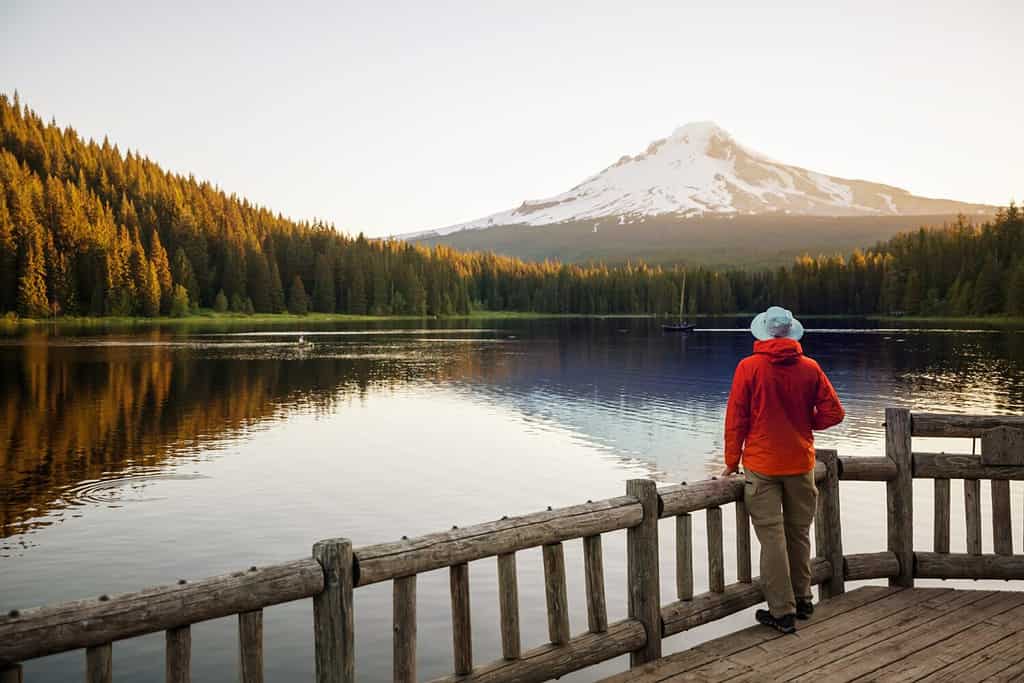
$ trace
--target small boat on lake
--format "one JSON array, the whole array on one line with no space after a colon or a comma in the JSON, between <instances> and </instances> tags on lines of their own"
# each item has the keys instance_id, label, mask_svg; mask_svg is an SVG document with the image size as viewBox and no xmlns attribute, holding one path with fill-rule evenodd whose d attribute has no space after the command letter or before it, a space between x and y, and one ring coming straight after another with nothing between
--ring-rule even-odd
<instances>
[{"instance_id":1,"label":"small boat on lake","mask_svg":"<svg viewBox=\"0 0 1024 683\"><path fill-rule=\"evenodd\" d=\"M696 323L685 320L683 316L684 312L685 292L685 287L686 281L684 272L680 298L679 318L677 322L667 322L662 324L663 331L668 332L676 332L687 333L693 331L696 327Z\"/></svg>"}]
</instances>

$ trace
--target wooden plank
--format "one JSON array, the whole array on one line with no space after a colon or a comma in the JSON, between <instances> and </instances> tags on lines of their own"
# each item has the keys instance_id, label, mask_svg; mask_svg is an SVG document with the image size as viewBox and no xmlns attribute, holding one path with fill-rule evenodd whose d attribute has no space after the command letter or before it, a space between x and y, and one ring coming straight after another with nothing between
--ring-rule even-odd
<instances>
[{"instance_id":1,"label":"wooden plank","mask_svg":"<svg viewBox=\"0 0 1024 683\"><path fill-rule=\"evenodd\" d=\"M661 617L664 637L710 622L751 607L763 601L763 594L759 579L755 579L751 584L738 583L728 584L721 593L709 592L696 595L690 600L670 603L661 609ZM831 568L828 562L814 557L812 561L812 583L819 584L831 577Z\"/></svg>"},{"instance_id":2,"label":"wooden plank","mask_svg":"<svg viewBox=\"0 0 1024 683\"><path fill-rule=\"evenodd\" d=\"M851 581L891 577L899 574L899 563L894 553L886 552L879 553L868 553L845 555L844 560L844 578Z\"/></svg>"},{"instance_id":3,"label":"wooden plank","mask_svg":"<svg viewBox=\"0 0 1024 683\"><path fill-rule=\"evenodd\" d=\"M750 518L743 500L738 500L735 504L737 574L737 581L741 583L750 583L752 579L751 556L750 525Z\"/></svg>"},{"instance_id":4,"label":"wooden plank","mask_svg":"<svg viewBox=\"0 0 1024 683\"><path fill-rule=\"evenodd\" d=\"M165 637L165 683L190 683L191 637L191 630L189 626L185 626L167 630Z\"/></svg>"},{"instance_id":5,"label":"wooden plank","mask_svg":"<svg viewBox=\"0 0 1024 683\"><path fill-rule=\"evenodd\" d=\"M607 630L607 613L604 581L602 539L600 534L583 538L585 582L589 631L593 633L599 633Z\"/></svg>"},{"instance_id":6,"label":"wooden plank","mask_svg":"<svg viewBox=\"0 0 1024 683\"><path fill-rule=\"evenodd\" d=\"M919 680L929 683L979 683L983 681L1003 680L1014 681L1024 679L1024 640L1018 633L998 641L987 647L950 664Z\"/></svg>"},{"instance_id":7,"label":"wooden plank","mask_svg":"<svg viewBox=\"0 0 1024 683\"><path fill-rule=\"evenodd\" d=\"M469 579L468 564L459 564L450 567L450 585L452 614L454 673L461 675L468 674L473 670Z\"/></svg>"},{"instance_id":8,"label":"wooden plank","mask_svg":"<svg viewBox=\"0 0 1024 683\"><path fill-rule=\"evenodd\" d=\"M725 587L722 512L720 507L711 507L706 510L707 543L708 555L709 591L721 594Z\"/></svg>"},{"instance_id":9,"label":"wooden plank","mask_svg":"<svg viewBox=\"0 0 1024 683\"><path fill-rule=\"evenodd\" d=\"M889 579L890 585L912 587L914 583L913 570L913 475L911 455L911 419L909 410L898 408L887 408L885 412L886 418L886 456L892 460L897 468L897 475L895 479L886 482L887 502L887 536L888 550L896 554L900 564L900 574Z\"/></svg>"},{"instance_id":10,"label":"wooden plank","mask_svg":"<svg viewBox=\"0 0 1024 683\"><path fill-rule=\"evenodd\" d=\"M668 680L673 676L696 670L721 658L740 651L755 647L781 636L778 632L758 626L753 626L746 629L725 635L684 651L669 655L653 663L603 679L601 683L630 683L649 680ZM817 624L839 616L869 603L882 599L905 589L877 586L864 586L819 604L810 623ZM699 680L701 675L694 673L693 678Z\"/></svg>"},{"instance_id":11,"label":"wooden plank","mask_svg":"<svg viewBox=\"0 0 1024 683\"><path fill-rule=\"evenodd\" d=\"M690 600L693 596L693 564L692 519L689 512L676 516L676 583L678 600Z\"/></svg>"},{"instance_id":12,"label":"wooden plank","mask_svg":"<svg viewBox=\"0 0 1024 683\"><path fill-rule=\"evenodd\" d=\"M939 478L934 480L934 535L933 548L935 552L949 553L951 502L949 479Z\"/></svg>"},{"instance_id":13,"label":"wooden plank","mask_svg":"<svg viewBox=\"0 0 1024 683\"><path fill-rule=\"evenodd\" d=\"M354 616L353 611L354 561L351 543L347 538L319 540L313 547L313 555L321 574L324 589L313 597L315 672L317 683L354 683Z\"/></svg>"},{"instance_id":14,"label":"wooden plank","mask_svg":"<svg viewBox=\"0 0 1024 683\"><path fill-rule=\"evenodd\" d=\"M729 659L749 667L749 672L735 679L746 683L765 680L798 680L803 676L816 680L832 680L841 676L842 668L830 666L845 656L874 651L885 642L918 625L931 623L962 606L991 596L991 592L973 591L955 591L947 589L915 589L903 591L884 600L875 602L820 625L811 624L800 629L798 638L776 639L762 647L734 654ZM877 666L886 665L886 659L877 658Z\"/></svg>"},{"instance_id":15,"label":"wooden plank","mask_svg":"<svg viewBox=\"0 0 1024 683\"><path fill-rule=\"evenodd\" d=\"M561 543L544 545L542 550L545 581L545 594L547 607L549 639L551 643L557 645L566 643L570 638L570 631L564 557L564 551Z\"/></svg>"},{"instance_id":16,"label":"wooden plank","mask_svg":"<svg viewBox=\"0 0 1024 683\"><path fill-rule=\"evenodd\" d=\"M1024 579L1024 555L1007 556L990 554L935 553L920 552L916 554L917 575L924 578L967 579L995 579L1014 580Z\"/></svg>"},{"instance_id":17,"label":"wooden plank","mask_svg":"<svg viewBox=\"0 0 1024 683\"><path fill-rule=\"evenodd\" d=\"M743 477L725 477L664 487L659 490L662 503L661 517L677 516L715 506L719 506L734 502L743 497Z\"/></svg>"},{"instance_id":18,"label":"wooden plank","mask_svg":"<svg viewBox=\"0 0 1024 683\"><path fill-rule=\"evenodd\" d=\"M86 649L86 683L111 683L112 679L112 643L93 646Z\"/></svg>"},{"instance_id":19,"label":"wooden plank","mask_svg":"<svg viewBox=\"0 0 1024 683\"><path fill-rule=\"evenodd\" d=\"M949 437L981 437L987 430L1001 426L1024 428L1024 416L988 415L961 415L926 413L914 412L913 417L913 436Z\"/></svg>"},{"instance_id":20,"label":"wooden plank","mask_svg":"<svg viewBox=\"0 0 1024 683\"><path fill-rule=\"evenodd\" d=\"M424 572L484 558L600 533L628 528L640 523L644 512L635 497L624 496L611 499L504 519L390 543L377 544L356 549L355 554L359 567L358 586Z\"/></svg>"},{"instance_id":21,"label":"wooden plank","mask_svg":"<svg viewBox=\"0 0 1024 683\"><path fill-rule=\"evenodd\" d=\"M537 682L549 680L640 649L646 640L646 632L643 625L635 619L629 619L610 624L605 633L587 633L573 638L564 645L558 646L549 644L524 652L521 658L516 660L499 660L477 668L471 674L464 676L453 675L437 679L433 683L478 683Z\"/></svg>"},{"instance_id":22,"label":"wooden plank","mask_svg":"<svg viewBox=\"0 0 1024 683\"><path fill-rule=\"evenodd\" d=\"M981 464L977 455L963 454L935 453L915 452L913 456L914 470L914 477L921 478L973 479L1014 480L1024 480L1024 466L990 466Z\"/></svg>"},{"instance_id":23,"label":"wooden plank","mask_svg":"<svg viewBox=\"0 0 1024 683\"><path fill-rule=\"evenodd\" d=\"M519 619L518 586L517 578L516 557L514 553L499 555L497 559L499 592L500 626L503 657L507 659L515 659L521 656L521 645Z\"/></svg>"},{"instance_id":24,"label":"wooden plank","mask_svg":"<svg viewBox=\"0 0 1024 683\"><path fill-rule=\"evenodd\" d=\"M654 635L645 639L644 646L630 653L630 666L634 667L661 658L661 639L657 635L661 630L660 590L658 536L659 496L655 482L647 479L632 479L627 482L627 496L639 500L643 510L642 522L627 529L628 614L630 618L638 620L644 627L646 633Z\"/></svg>"},{"instance_id":25,"label":"wooden plank","mask_svg":"<svg viewBox=\"0 0 1024 683\"><path fill-rule=\"evenodd\" d=\"M982 551L981 538L981 515L980 482L976 479L964 479L965 512L967 553L980 555Z\"/></svg>"},{"instance_id":26,"label":"wooden plank","mask_svg":"<svg viewBox=\"0 0 1024 683\"><path fill-rule=\"evenodd\" d=\"M264 680L263 661L263 618L262 610L258 610L238 614L239 638L239 680L243 683L260 683Z\"/></svg>"},{"instance_id":27,"label":"wooden plank","mask_svg":"<svg viewBox=\"0 0 1024 683\"><path fill-rule=\"evenodd\" d=\"M992 515L994 550L997 555L1013 555L1012 524L1010 490L1010 482L1006 480L993 480L990 482L991 488Z\"/></svg>"},{"instance_id":28,"label":"wooden plank","mask_svg":"<svg viewBox=\"0 0 1024 683\"><path fill-rule=\"evenodd\" d=\"M216 618L226 617L267 606L311 597L323 591L323 573L319 564L311 558L245 571L240 571L197 581L147 589L136 593L108 596L0 614L0 661L21 661L50 654L94 646Z\"/></svg>"},{"instance_id":29,"label":"wooden plank","mask_svg":"<svg viewBox=\"0 0 1024 683\"><path fill-rule=\"evenodd\" d=\"M897 468L894 462L888 457L841 457L839 459L839 472L841 480L866 481L889 481L895 479L897 475Z\"/></svg>"},{"instance_id":30,"label":"wooden plank","mask_svg":"<svg viewBox=\"0 0 1024 683\"><path fill-rule=\"evenodd\" d=\"M393 680L397 683L416 683L416 674L417 623L416 614L416 575L395 579L393 587Z\"/></svg>"},{"instance_id":31,"label":"wooden plank","mask_svg":"<svg viewBox=\"0 0 1024 683\"><path fill-rule=\"evenodd\" d=\"M980 651L1017 633L1014 628L988 620L977 623L962 631L922 649L909 653L888 665L873 671L857 680L867 680L890 683L900 683L920 680ZM997 617L1012 615L1012 619L1019 621L1024 615L1024 610L1019 607Z\"/></svg>"},{"instance_id":32,"label":"wooden plank","mask_svg":"<svg viewBox=\"0 0 1024 683\"><path fill-rule=\"evenodd\" d=\"M870 647L860 647L854 652L844 652L826 665L814 669L794 681L851 681L905 657L910 653L918 651L945 640L962 631L970 629L990 617L1010 610L1024 603L1024 593L1012 592L1002 592L988 595L980 600L958 604L954 609L944 609L943 616L905 625L899 632L891 633L883 640L874 642Z\"/></svg>"}]
</instances>

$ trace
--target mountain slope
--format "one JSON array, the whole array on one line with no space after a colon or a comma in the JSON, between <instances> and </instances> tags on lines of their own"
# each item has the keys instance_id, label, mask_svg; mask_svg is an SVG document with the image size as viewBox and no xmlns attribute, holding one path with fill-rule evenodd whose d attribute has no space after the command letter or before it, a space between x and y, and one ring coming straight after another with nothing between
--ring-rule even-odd
<instances>
[{"instance_id":1,"label":"mountain slope","mask_svg":"<svg viewBox=\"0 0 1024 683\"><path fill-rule=\"evenodd\" d=\"M620 225L636 234L636 250L626 245L611 255L634 258L641 252L668 248L699 250L711 235L701 235L706 219L717 217L832 217L886 218L873 228L858 231L858 238L882 239L917 223L897 217L922 216L946 218L960 214L991 214L995 208L982 205L915 196L902 188L860 180L844 179L777 162L738 143L727 132L711 122L697 122L677 128L671 136L651 143L641 155L625 157L564 193L546 199L526 201L518 207L469 222L406 236L416 241L498 249L516 256L568 256L563 252L553 253L507 249L510 242L546 242L552 239L535 229L513 237L506 228L531 226L573 235L572 240L585 228L596 234L585 239L596 244L608 241L597 234ZM679 226L676 237L691 239L690 243L639 244L644 238L634 226L651 221L667 226ZM799 235L799 228L805 221L791 220L793 237L806 240L815 236ZM617 229L615 242L629 241L631 233ZM761 246L791 251L793 244L775 244ZM730 239L742 239L747 235L734 229ZM595 249L585 249L594 253L608 251L608 243ZM760 240L765 236L754 230L749 236ZM838 230L844 221L827 223ZM716 248L730 246L719 239ZM485 231L471 237L466 231Z\"/></svg>"}]
</instances>

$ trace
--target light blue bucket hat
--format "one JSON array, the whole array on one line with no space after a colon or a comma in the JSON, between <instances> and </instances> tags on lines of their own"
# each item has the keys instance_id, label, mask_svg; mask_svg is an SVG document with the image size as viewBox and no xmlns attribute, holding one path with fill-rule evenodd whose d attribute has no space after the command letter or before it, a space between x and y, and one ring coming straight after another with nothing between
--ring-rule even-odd
<instances>
[{"instance_id":1,"label":"light blue bucket hat","mask_svg":"<svg viewBox=\"0 0 1024 683\"><path fill-rule=\"evenodd\" d=\"M765 311L757 315L753 320L750 327L751 332L756 339L764 341L776 338L787 338L797 340L801 339L804 333L804 327L793 315L791 311L778 306L771 306Z\"/></svg>"}]
</instances>

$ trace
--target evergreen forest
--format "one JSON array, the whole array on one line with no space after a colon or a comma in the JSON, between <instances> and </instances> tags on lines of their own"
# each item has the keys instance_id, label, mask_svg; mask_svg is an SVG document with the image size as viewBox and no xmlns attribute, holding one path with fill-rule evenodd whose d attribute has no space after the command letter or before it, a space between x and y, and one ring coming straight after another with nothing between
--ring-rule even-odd
<instances>
[{"instance_id":1,"label":"evergreen forest","mask_svg":"<svg viewBox=\"0 0 1024 683\"><path fill-rule=\"evenodd\" d=\"M524 261L488 253L473 253L349 235L322 221L295 221L190 176L171 173L137 152L122 152L116 144L83 139L71 128L43 120L14 96L0 95L0 312L35 318L54 316L185 316L202 308L243 313L311 312L382 315L445 316L480 310L575 314L659 314L677 311L684 274L689 314L751 312L777 302L802 314L1024 315L1024 215L1012 204L982 224L967 220L910 231L850 255L803 256L787 267L770 270L712 269L698 265L655 268L641 263L613 267Z\"/></svg>"}]
</instances>

